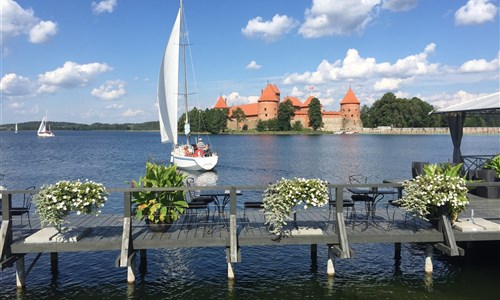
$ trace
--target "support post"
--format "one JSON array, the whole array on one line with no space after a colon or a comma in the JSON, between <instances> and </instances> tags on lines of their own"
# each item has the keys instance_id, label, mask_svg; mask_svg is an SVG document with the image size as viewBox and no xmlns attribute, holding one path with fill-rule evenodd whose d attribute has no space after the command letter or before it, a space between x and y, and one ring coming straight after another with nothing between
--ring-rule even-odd
<instances>
[{"instance_id":1,"label":"support post","mask_svg":"<svg viewBox=\"0 0 500 300\"><path fill-rule=\"evenodd\" d=\"M235 279L234 268L233 263L229 262L227 263L228 267L228 279L232 280Z\"/></svg>"},{"instance_id":2,"label":"support post","mask_svg":"<svg viewBox=\"0 0 500 300\"><path fill-rule=\"evenodd\" d=\"M339 238L339 245L341 252L339 255L342 258L351 258L349 247L349 243L348 242L344 216L343 211L343 192L342 188L336 188L336 222L337 220L336 227L336 232Z\"/></svg>"},{"instance_id":3,"label":"support post","mask_svg":"<svg viewBox=\"0 0 500 300\"><path fill-rule=\"evenodd\" d=\"M25 256L23 255L20 257L19 257L15 264L16 266L16 284L17 288L24 288L26 283L25 280L26 280L25 265Z\"/></svg>"},{"instance_id":4,"label":"support post","mask_svg":"<svg viewBox=\"0 0 500 300\"><path fill-rule=\"evenodd\" d=\"M239 262L238 251L238 243L237 232L236 215L237 211L236 206L236 188L231 186L230 193L230 223L229 238L230 246L229 251L230 249L229 262L231 263L235 262Z\"/></svg>"},{"instance_id":5,"label":"support post","mask_svg":"<svg viewBox=\"0 0 500 300\"><path fill-rule=\"evenodd\" d=\"M147 271L147 250L145 249L141 249L140 252L140 262L139 269L142 275L144 275Z\"/></svg>"},{"instance_id":6,"label":"support post","mask_svg":"<svg viewBox=\"0 0 500 300\"><path fill-rule=\"evenodd\" d=\"M128 259L132 252L131 233L132 229L131 220L131 192L124 192L124 214L123 225L122 240L120 258L120 267L125 267L129 266Z\"/></svg>"},{"instance_id":7,"label":"support post","mask_svg":"<svg viewBox=\"0 0 500 300\"><path fill-rule=\"evenodd\" d=\"M133 252L130 256L128 260L127 271L127 283L130 284L134 284L135 282L135 271L134 273L135 267L135 252Z\"/></svg>"},{"instance_id":8,"label":"support post","mask_svg":"<svg viewBox=\"0 0 500 300\"><path fill-rule=\"evenodd\" d=\"M394 259L399 260L401 259L401 243L399 242L394 244Z\"/></svg>"},{"instance_id":9,"label":"support post","mask_svg":"<svg viewBox=\"0 0 500 300\"><path fill-rule=\"evenodd\" d=\"M317 244L311 244L311 260L317 260Z\"/></svg>"},{"instance_id":10,"label":"support post","mask_svg":"<svg viewBox=\"0 0 500 300\"><path fill-rule=\"evenodd\" d=\"M58 253L56 252L51 252L50 254L51 270L52 274L58 274Z\"/></svg>"},{"instance_id":11,"label":"support post","mask_svg":"<svg viewBox=\"0 0 500 300\"><path fill-rule=\"evenodd\" d=\"M334 276L335 272L334 265L334 261L335 255L332 244L329 244L328 247L328 251L327 270L327 275L330 277Z\"/></svg>"},{"instance_id":12,"label":"support post","mask_svg":"<svg viewBox=\"0 0 500 300\"><path fill-rule=\"evenodd\" d=\"M431 244L426 244L425 257L425 273L432 273L433 271L433 265L432 261L433 251L433 245Z\"/></svg>"}]
</instances>

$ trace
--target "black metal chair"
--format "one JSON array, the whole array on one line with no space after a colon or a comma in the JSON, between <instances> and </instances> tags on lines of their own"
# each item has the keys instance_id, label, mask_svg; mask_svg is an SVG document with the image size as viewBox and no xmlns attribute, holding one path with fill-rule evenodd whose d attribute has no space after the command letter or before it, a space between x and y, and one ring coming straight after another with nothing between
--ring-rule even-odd
<instances>
[{"instance_id":1,"label":"black metal chair","mask_svg":"<svg viewBox=\"0 0 500 300\"><path fill-rule=\"evenodd\" d=\"M26 215L28 219L28 223L31 230L32 227L30 217L30 212L32 203L32 199L34 195L35 186L31 186L27 188L26 189L27 192L23 194L23 200L21 206L17 206L13 203L12 207L10 209L11 215L14 216L20 216L21 220L21 226L23 223L23 216ZM1 209L1 205L0 208L0 215L2 214Z\"/></svg>"},{"instance_id":2,"label":"black metal chair","mask_svg":"<svg viewBox=\"0 0 500 300\"><path fill-rule=\"evenodd\" d=\"M210 209L209 204L214 201L213 197L209 196L200 196L196 190L188 190L186 194L188 206L187 210L187 214L191 216L192 214L196 214L196 220L198 220L198 210L206 210L206 221L208 221L210 214ZM194 187L194 178L188 177L185 183L187 187ZM188 219L191 220L191 218Z\"/></svg>"},{"instance_id":3,"label":"black metal chair","mask_svg":"<svg viewBox=\"0 0 500 300\"><path fill-rule=\"evenodd\" d=\"M355 216L356 212L354 204L354 201L351 199L343 199L342 201L342 205L347 217L352 219ZM329 213L328 222L332 221L336 210L336 200L332 195L331 188L328 188L329 198L329 204L328 202L329 208ZM351 210L350 214L349 210Z\"/></svg>"},{"instance_id":4,"label":"black metal chair","mask_svg":"<svg viewBox=\"0 0 500 300\"><path fill-rule=\"evenodd\" d=\"M369 203L374 201L374 198L370 196L366 195L353 194L352 196L351 194L351 198L353 202L361 202L365 204L368 208ZM353 184L366 184L367 182L367 177L363 175L350 175L348 178L350 183Z\"/></svg>"}]
</instances>

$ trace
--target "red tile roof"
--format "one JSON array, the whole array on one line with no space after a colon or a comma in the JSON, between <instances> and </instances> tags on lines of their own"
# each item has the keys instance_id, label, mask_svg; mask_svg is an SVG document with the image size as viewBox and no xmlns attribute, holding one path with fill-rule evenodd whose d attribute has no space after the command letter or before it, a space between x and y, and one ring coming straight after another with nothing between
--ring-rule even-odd
<instances>
[{"instance_id":1,"label":"red tile roof","mask_svg":"<svg viewBox=\"0 0 500 300\"><path fill-rule=\"evenodd\" d=\"M232 106L229 112L229 116L231 116L233 111L237 109L237 108L241 108L245 114L246 117L257 116L258 116L258 103L249 103L251 104L247 104L236 106Z\"/></svg>"},{"instance_id":2,"label":"red tile roof","mask_svg":"<svg viewBox=\"0 0 500 300\"><path fill-rule=\"evenodd\" d=\"M343 99L340 103L341 105L344 104L360 104L360 102L350 87L349 89L345 95Z\"/></svg>"},{"instance_id":3,"label":"red tile roof","mask_svg":"<svg viewBox=\"0 0 500 300\"><path fill-rule=\"evenodd\" d=\"M225 99L221 96L219 96L214 107L215 108L219 109L228 108L227 104L226 99Z\"/></svg>"},{"instance_id":4,"label":"red tile roof","mask_svg":"<svg viewBox=\"0 0 500 300\"><path fill-rule=\"evenodd\" d=\"M302 103L298 98L294 97L288 96L283 99L283 102L287 102L285 101L290 100L292 103L294 107L301 107L302 105Z\"/></svg>"},{"instance_id":5,"label":"red tile roof","mask_svg":"<svg viewBox=\"0 0 500 300\"><path fill-rule=\"evenodd\" d=\"M310 103L312 100L312 99L316 98L313 96L309 96L305 102L303 103L301 107L308 107Z\"/></svg>"},{"instance_id":6,"label":"red tile roof","mask_svg":"<svg viewBox=\"0 0 500 300\"><path fill-rule=\"evenodd\" d=\"M263 91L258 101L274 101L279 102L279 91L276 85L267 84L267 85Z\"/></svg>"}]
</instances>

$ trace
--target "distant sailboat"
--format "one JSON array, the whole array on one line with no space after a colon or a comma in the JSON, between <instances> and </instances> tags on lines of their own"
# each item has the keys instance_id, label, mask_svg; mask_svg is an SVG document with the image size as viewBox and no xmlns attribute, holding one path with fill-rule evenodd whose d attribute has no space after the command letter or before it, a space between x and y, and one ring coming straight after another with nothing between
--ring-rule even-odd
<instances>
[{"instance_id":1,"label":"distant sailboat","mask_svg":"<svg viewBox=\"0 0 500 300\"><path fill-rule=\"evenodd\" d=\"M38 130L36 134L40 137L53 137L55 136L53 132L51 132L50 127L47 131L47 111L46 113L42 120Z\"/></svg>"},{"instance_id":2,"label":"distant sailboat","mask_svg":"<svg viewBox=\"0 0 500 300\"><path fill-rule=\"evenodd\" d=\"M196 151L190 142L190 125L188 115L188 97L186 77L186 67L185 62L186 58L184 37L183 8L181 0L179 10L162 60L158 83L159 121L160 125L161 139L162 143L173 143L173 148L171 155L171 162L176 165L180 169L198 171L208 171L213 169L216 165L218 161L218 157L217 153L198 148ZM183 94L186 115L185 128L185 134L187 138L186 144L182 145L178 145L178 128L177 124L178 120L179 73L180 47L182 47L184 86Z\"/></svg>"},{"instance_id":3,"label":"distant sailboat","mask_svg":"<svg viewBox=\"0 0 500 300\"><path fill-rule=\"evenodd\" d=\"M18 125L16 122L15 127L15 133L18 133Z\"/></svg>"}]
</instances>

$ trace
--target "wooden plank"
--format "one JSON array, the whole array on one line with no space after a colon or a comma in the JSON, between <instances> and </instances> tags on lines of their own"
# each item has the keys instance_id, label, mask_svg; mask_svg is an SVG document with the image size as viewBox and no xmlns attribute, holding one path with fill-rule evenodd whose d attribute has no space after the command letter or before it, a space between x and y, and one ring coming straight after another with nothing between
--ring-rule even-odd
<instances>
[{"instance_id":1,"label":"wooden plank","mask_svg":"<svg viewBox=\"0 0 500 300\"><path fill-rule=\"evenodd\" d=\"M131 222L130 217L124 217L123 222L123 230L121 247L120 266L121 267L127 267L129 264L128 259L130 255L130 251L132 251L131 247L131 243L130 239L131 235Z\"/></svg>"}]
</instances>

